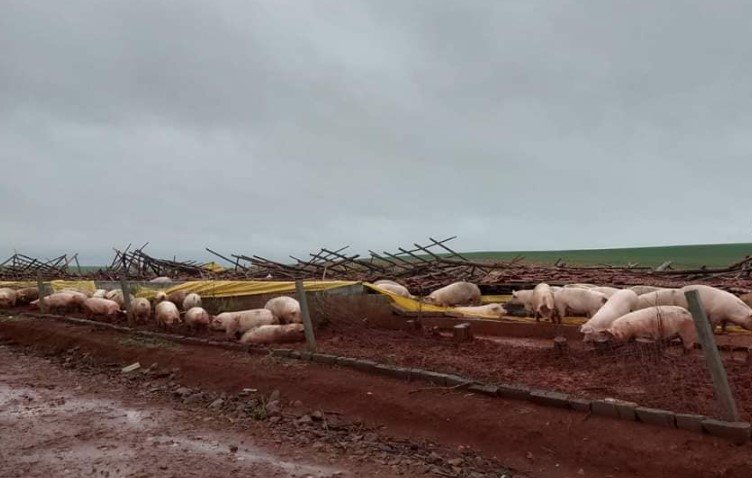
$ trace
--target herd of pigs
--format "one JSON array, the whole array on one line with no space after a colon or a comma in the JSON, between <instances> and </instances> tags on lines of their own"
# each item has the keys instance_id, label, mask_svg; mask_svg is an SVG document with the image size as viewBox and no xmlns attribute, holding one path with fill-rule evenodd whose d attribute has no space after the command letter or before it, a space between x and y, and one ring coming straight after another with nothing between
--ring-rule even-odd
<instances>
[{"instance_id":1,"label":"herd of pigs","mask_svg":"<svg viewBox=\"0 0 752 478\"><path fill-rule=\"evenodd\" d=\"M680 338L686 350L692 350L697 339L693 318L689 311L685 292L692 290L697 291L705 313L713 326L720 325L723 331L729 323L752 330L752 293L739 297L720 289L704 285L689 285L679 289L662 288L642 285L621 289L590 284L570 284L561 287L540 283L534 289L514 291L512 302L522 306L539 321L542 317L554 323L561 323L563 317L574 315L586 316L590 319L580 328L586 342L624 342L638 338L661 340ZM507 312L501 304L489 304L480 306L481 300L480 290L476 285L466 282L456 282L433 292L422 301L432 304L455 307L459 311L470 315L474 313L503 316ZM378 281L375 285L392 293L412 298L406 287L391 281Z\"/></svg>"},{"instance_id":2,"label":"herd of pigs","mask_svg":"<svg viewBox=\"0 0 752 478\"><path fill-rule=\"evenodd\" d=\"M177 291L172 293L158 292L152 300L130 296L131 312L136 323L146 323L153 320L161 328L169 329L183 323L192 330L204 328L219 331L225 331L228 338L235 339L239 338L242 343L253 344L264 344L299 341L303 339L304 333L299 302L293 298L285 296L269 299L263 308L221 313L213 316L202 307L202 299L198 294ZM125 298L121 289L106 290L102 289L89 293L68 289L48 295L40 299L37 287L17 289L0 288L0 308L7 308L19 305L30 304L48 312L83 312L87 318L101 317L112 320L125 315Z\"/></svg>"},{"instance_id":3,"label":"herd of pigs","mask_svg":"<svg viewBox=\"0 0 752 478\"><path fill-rule=\"evenodd\" d=\"M574 315L586 316L590 319L580 328L586 342L625 342L638 338L657 340L680 338L686 350L693 348L697 338L693 318L689 311L685 291L697 290L706 315L713 326L720 325L723 330L730 323L752 331L752 293L739 297L720 289L704 285L691 285L678 289L661 288L649 286L634 286L623 289L585 284L570 284L559 287L541 283L533 289L514 291L511 303L521 305L538 320L547 319L554 323L561 323L563 317ZM205 328L225 332L228 338L251 344L265 344L303 340L304 332L299 302L293 298L285 296L270 299L263 308L221 313L213 316L203 308L199 294L177 291L169 294L158 292L152 300L130 296L131 310L134 320L143 323L154 320L160 328L172 328L184 322L191 329ZM97 317L114 318L124 316L125 299L121 289L98 290L90 294L74 290L63 290L39 299L37 287L20 289L0 288L0 308L24 304L38 305L41 310L54 312L67 311L81 311L89 318ZM500 303L481 305L481 293L477 285L467 282L455 282L432 292L421 301L429 304L452 307L463 314L500 317L508 313ZM381 280L373 283L378 288L395 295L413 297L405 286L390 280Z\"/></svg>"}]
</instances>

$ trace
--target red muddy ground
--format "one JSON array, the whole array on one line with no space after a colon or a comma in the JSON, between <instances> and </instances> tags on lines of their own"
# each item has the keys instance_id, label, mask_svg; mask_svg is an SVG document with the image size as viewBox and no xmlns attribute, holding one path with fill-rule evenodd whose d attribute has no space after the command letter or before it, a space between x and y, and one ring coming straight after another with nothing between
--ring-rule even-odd
<instances>
[{"instance_id":1,"label":"red muddy ground","mask_svg":"<svg viewBox=\"0 0 752 478\"><path fill-rule=\"evenodd\" d=\"M684 476L748 476L752 473L751 444L738 447L718 439L680 430L672 430L538 406L529 403L487 398L461 392L432 391L410 392L428 385L371 376L349 369L273 359L201 346L178 345L140 339L116 333L42 319L0 320L0 334L7 338L45 350L55 349L64 351L74 346L99 361L116 361L119 367L137 360L143 364L158 363L160 369L179 368L177 380L191 387L233 394L248 386L264 391L279 390L285 404L301 400L305 407L321 410L338 417L384 428L378 433L381 446L405 446L420 462L430 448L422 444L427 440L438 443L437 449L445 462L455 457L474 462L492 457L530 476ZM418 472L407 469L400 471L407 476L417 476ZM458 452L461 445L464 452L471 451L467 456ZM456 476L474 476L461 471ZM490 473L488 467L477 473Z\"/></svg>"},{"instance_id":2,"label":"red muddy ground","mask_svg":"<svg viewBox=\"0 0 752 478\"><path fill-rule=\"evenodd\" d=\"M599 353L577 341L569 341L570 353L563 358L554 352L551 340L480 338L471 343L455 344L451 337L423 332L414 333L367 328L362 322L338 319L317 332L317 342L322 353L372 359L397 365L454 373L489 382L515 383L592 398L610 397L636 402L641 405L713 416L718 413L711 383L701 351L697 350L687 355L682 355L680 347L668 347L659 358L642 352L631 345L609 349ZM746 354L724 354L727 374L744 420L750 420L752 411L752 366L746 362Z\"/></svg>"},{"instance_id":3,"label":"red muddy ground","mask_svg":"<svg viewBox=\"0 0 752 478\"><path fill-rule=\"evenodd\" d=\"M597 352L578 341L569 341L570 352L566 357L556 356L548 340L501 338L480 338L471 343L456 345L449 336L424 331L415 333L377 328L361 320L352 320L339 313L315 332L321 353L371 359L384 363L453 373L490 383L515 383L548 390L554 390L589 398L615 398L635 402L641 405L719 418L719 411L702 353L699 349L687 355L682 355L680 346L666 348L661 356L647 355L630 345ZM743 420L752 420L752 368L745 353L723 354L728 377ZM224 332L204 331L194 332L179 326L169 332L179 334L225 341ZM749 335L718 336L718 342L723 341L749 345ZM161 331L153 323L136 327L142 330ZM290 344L302 348L303 344ZM29 309L15 309L19 312Z\"/></svg>"}]
</instances>

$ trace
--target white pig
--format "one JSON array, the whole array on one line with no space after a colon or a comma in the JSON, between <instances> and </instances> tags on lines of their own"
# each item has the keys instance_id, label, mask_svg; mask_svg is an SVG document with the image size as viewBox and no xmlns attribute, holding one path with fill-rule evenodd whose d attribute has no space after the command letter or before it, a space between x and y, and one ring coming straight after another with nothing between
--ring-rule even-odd
<instances>
[{"instance_id":1,"label":"white pig","mask_svg":"<svg viewBox=\"0 0 752 478\"><path fill-rule=\"evenodd\" d=\"M282 325L263 325L245 332L240 340L243 344L265 344L302 341L304 338L304 325L297 323Z\"/></svg>"},{"instance_id":2,"label":"white pig","mask_svg":"<svg viewBox=\"0 0 752 478\"><path fill-rule=\"evenodd\" d=\"M748 330L752 330L752 309L739 298L729 292L706 285L688 285L679 290L683 298L685 291L694 290L698 291L703 308L708 318L713 325L721 325L723 331L728 323L738 325Z\"/></svg>"},{"instance_id":3,"label":"white pig","mask_svg":"<svg viewBox=\"0 0 752 478\"><path fill-rule=\"evenodd\" d=\"M596 287L597 286L593 284L583 283L575 283L571 284L567 284L562 287L565 288L575 288L588 289Z\"/></svg>"},{"instance_id":4,"label":"white pig","mask_svg":"<svg viewBox=\"0 0 752 478\"><path fill-rule=\"evenodd\" d=\"M15 306L17 301L17 293L14 289L8 288L0 288L0 308L10 308Z\"/></svg>"},{"instance_id":5,"label":"white pig","mask_svg":"<svg viewBox=\"0 0 752 478\"><path fill-rule=\"evenodd\" d=\"M180 324L181 322L179 310L175 304L169 301L164 301L157 304L155 308L155 316L157 324L161 327L168 327L174 325Z\"/></svg>"},{"instance_id":6,"label":"white pig","mask_svg":"<svg viewBox=\"0 0 752 478\"><path fill-rule=\"evenodd\" d=\"M272 312L281 324L290 323L302 323L302 316L299 302L294 298L286 296L282 296L273 298L266 302L264 308Z\"/></svg>"},{"instance_id":7,"label":"white pig","mask_svg":"<svg viewBox=\"0 0 752 478\"><path fill-rule=\"evenodd\" d=\"M513 297L512 303L518 303L523 305L526 311L532 314L533 310L532 301L533 294L533 290L519 290L512 293Z\"/></svg>"},{"instance_id":8,"label":"white pig","mask_svg":"<svg viewBox=\"0 0 752 478\"><path fill-rule=\"evenodd\" d=\"M629 289L634 291L638 296L664 289L660 287L659 287L644 285L635 285L637 286L633 286L629 287Z\"/></svg>"},{"instance_id":9,"label":"white pig","mask_svg":"<svg viewBox=\"0 0 752 478\"><path fill-rule=\"evenodd\" d=\"M167 295L166 293L162 291L157 291L153 299L153 303L156 304L167 300Z\"/></svg>"},{"instance_id":10,"label":"white pig","mask_svg":"<svg viewBox=\"0 0 752 478\"><path fill-rule=\"evenodd\" d=\"M588 289L592 292L598 292L609 298L614 294L620 290L620 289L612 287L604 286L597 286L599 287L595 287Z\"/></svg>"},{"instance_id":11,"label":"white pig","mask_svg":"<svg viewBox=\"0 0 752 478\"><path fill-rule=\"evenodd\" d=\"M151 281L148 282L153 283L158 283L163 284L172 282L172 279L168 277L162 276L149 280Z\"/></svg>"},{"instance_id":12,"label":"white pig","mask_svg":"<svg viewBox=\"0 0 752 478\"><path fill-rule=\"evenodd\" d=\"M608 299L604 294L597 292L593 292L594 289L569 288L564 288L554 293L554 302L558 316L562 318L572 314L579 315L584 315L591 317L606 303Z\"/></svg>"},{"instance_id":13,"label":"white pig","mask_svg":"<svg viewBox=\"0 0 752 478\"><path fill-rule=\"evenodd\" d=\"M426 303L443 306L481 305L481 292L477 285L467 282L455 282L432 292L425 299Z\"/></svg>"},{"instance_id":14,"label":"white pig","mask_svg":"<svg viewBox=\"0 0 752 478\"><path fill-rule=\"evenodd\" d=\"M374 284L379 288L397 295L405 297L412 297L412 296L407 288L399 284L383 282L379 284Z\"/></svg>"},{"instance_id":15,"label":"white pig","mask_svg":"<svg viewBox=\"0 0 752 478\"><path fill-rule=\"evenodd\" d=\"M631 312L637 306L638 296L634 291L627 289L619 291L610 297L606 303L580 328L580 332L584 334L583 342L601 342L606 340L606 336L604 332L615 320Z\"/></svg>"},{"instance_id":16,"label":"white pig","mask_svg":"<svg viewBox=\"0 0 752 478\"><path fill-rule=\"evenodd\" d=\"M643 338L655 340L671 339L677 336L681 338L684 347L687 352L692 349L697 340L697 335L693 319L688 310L678 306L659 306L639 310L623 316L613 322L606 332L619 342L626 342L633 338Z\"/></svg>"},{"instance_id":17,"label":"white pig","mask_svg":"<svg viewBox=\"0 0 752 478\"><path fill-rule=\"evenodd\" d=\"M150 318L151 314L151 304L147 299L143 298L135 298L131 303L134 318L139 321L147 322Z\"/></svg>"},{"instance_id":18,"label":"white pig","mask_svg":"<svg viewBox=\"0 0 752 478\"><path fill-rule=\"evenodd\" d=\"M210 314L206 310L201 307L192 307L185 312L184 319L185 324L192 329L202 328L206 328L210 325L211 318Z\"/></svg>"},{"instance_id":19,"label":"white pig","mask_svg":"<svg viewBox=\"0 0 752 478\"><path fill-rule=\"evenodd\" d=\"M687 307L687 302L682 292L677 289L661 289L655 291L646 293L639 296L636 310L658 306L679 306L685 308Z\"/></svg>"},{"instance_id":20,"label":"white pig","mask_svg":"<svg viewBox=\"0 0 752 478\"><path fill-rule=\"evenodd\" d=\"M125 307L124 295L121 289L114 289L109 291L105 294L105 298L114 301L118 304L121 309ZM131 293L129 296L131 303L136 299Z\"/></svg>"},{"instance_id":21,"label":"white pig","mask_svg":"<svg viewBox=\"0 0 752 478\"><path fill-rule=\"evenodd\" d=\"M37 287L29 287L25 288L19 289L16 292L16 304L27 304L39 298L39 292Z\"/></svg>"},{"instance_id":22,"label":"white pig","mask_svg":"<svg viewBox=\"0 0 752 478\"><path fill-rule=\"evenodd\" d=\"M45 311L51 312L72 311L82 308L86 297L82 298L82 295L78 295L62 292L54 293L47 296L41 301Z\"/></svg>"},{"instance_id":23,"label":"white pig","mask_svg":"<svg viewBox=\"0 0 752 478\"><path fill-rule=\"evenodd\" d=\"M187 296L189 292L182 290L172 292L167 295L167 299L175 304L179 307L182 306L183 302Z\"/></svg>"},{"instance_id":24,"label":"white pig","mask_svg":"<svg viewBox=\"0 0 752 478\"><path fill-rule=\"evenodd\" d=\"M463 315L472 316L476 315L485 316L491 315L496 317L500 317L505 316L507 312L501 304L496 303L493 303L480 306L462 307L458 307L454 308L454 311L461 312Z\"/></svg>"},{"instance_id":25,"label":"white pig","mask_svg":"<svg viewBox=\"0 0 752 478\"><path fill-rule=\"evenodd\" d=\"M97 289L92 295L93 298L106 298L106 293L108 292L104 289Z\"/></svg>"},{"instance_id":26,"label":"white pig","mask_svg":"<svg viewBox=\"0 0 752 478\"><path fill-rule=\"evenodd\" d=\"M379 286L383 284L387 284L402 285L397 282L392 280L386 279L380 279L382 280L378 280L373 283L374 285Z\"/></svg>"},{"instance_id":27,"label":"white pig","mask_svg":"<svg viewBox=\"0 0 752 478\"><path fill-rule=\"evenodd\" d=\"M94 297L85 299L83 306L83 310L87 318L91 318L95 316L100 316L107 317L111 319L114 319L122 314L120 307L115 301L103 298L92 298Z\"/></svg>"},{"instance_id":28,"label":"white pig","mask_svg":"<svg viewBox=\"0 0 752 478\"><path fill-rule=\"evenodd\" d=\"M269 309L252 309L234 312L226 312L219 314L212 319L212 328L216 330L218 326L214 324L220 324L225 331L228 338L236 338L237 334L242 334L251 329L264 325L268 325L277 324L279 321Z\"/></svg>"},{"instance_id":29,"label":"white pig","mask_svg":"<svg viewBox=\"0 0 752 478\"><path fill-rule=\"evenodd\" d=\"M531 300L534 314L536 321L540 321L540 318L545 318L549 319L553 322L561 322L561 317L556 317L557 313L553 293L549 285L545 283L539 283L533 290L532 298Z\"/></svg>"},{"instance_id":30,"label":"white pig","mask_svg":"<svg viewBox=\"0 0 752 478\"><path fill-rule=\"evenodd\" d=\"M200 294L192 293L187 294L182 303L182 310L186 311L194 307L202 307L202 301L199 295Z\"/></svg>"}]
</instances>

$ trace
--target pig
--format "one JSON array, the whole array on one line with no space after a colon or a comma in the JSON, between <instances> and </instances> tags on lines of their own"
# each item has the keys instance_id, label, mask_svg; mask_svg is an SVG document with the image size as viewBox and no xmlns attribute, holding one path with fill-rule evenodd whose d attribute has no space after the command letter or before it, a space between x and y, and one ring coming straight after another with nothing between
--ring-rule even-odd
<instances>
[{"instance_id":1,"label":"pig","mask_svg":"<svg viewBox=\"0 0 752 478\"><path fill-rule=\"evenodd\" d=\"M507 312L501 304L496 303L493 303L480 306L464 307L458 307L454 308L454 311L462 313L462 315L471 316L477 315L482 316L490 316L500 317L505 316Z\"/></svg>"},{"instance_id":2,"label":"pig","mask_svg":"<svg viewBox=\"0 0 752 478\"><path fill-rule=\"evenodd\" d=\"M83 304L83 301L90 297L89 294L73 289L64 289L58 292L64 293L67 293L72 295L77 296L77 297L81 304Z\"/></svg>"},{"instance_id":3,"label":"pig","mask_svg":"<svg viewBox=\"0 0 752 478\"><path fill-rule=\"evenodd\" d=\"M8 288L0 288L0 308L10 308L16 306L17 300L17 293L14 289Z\"/></svg>"},{"instance_id":4,"label":"pig","mask_svg":"<svg viewBox=\"0 0 752 478\"><path fill-rule=\"evenodd\" d=\"M383 282L379 284L374 284L379 288L391 293L401 296L406 297L412 297L412 296L407 288L399 284L386 282Z\"/></svg>"},{"instance_id":5,"label":"pig","mask_svg":"<svg viewBox=\"0 0 752 478\"><path fill-rule=\"evenodd\" d=\"M533 311L536 321L540 321L541 317L546 318L555 323L561 321L561 317L556 317L557 313L553 293L549 285L545 283L540 283L534 288L531 300Z\"/></svg>"},{"instance_id":6,"label":"pig","mask_svg":"<svg viewBox=\"0 0 752 478\"><path fill-rule=\"evenodd\" d=\"M167 299L180 307L188 294L188 291L180 290L167 294Z\"/></svg>"},{"instance_id":7,"label":"pig","mask_svg":"<svg viewBox=\"0 0 752 478\"><path fill-rule=\"evenodd\" d=\"M571 314L580 315L586 315L588 318L594 316L601 307L607 302L608 298L603 294L598 292L594 292L595 288L590 289L572 288L563 288L553 294L554 303L558 317L562 318Z\"/></svg>"},{"instance_id":8,"label":"pig","mask_svg":"<svg viewBox=\"0 0 752 478\"><path fill-rule=\"evenodd\" d=\"M297 323L282 325L263 325L245 332L239 341L245 344L267 344L289 342L296 342L304 340L304 325Z\"/></svg>"},{"instance_id":9,"label":"pig","mask_svg":"<svg viewBox=\"0 0 752 478\"><path fill-rule=\"evenodd\" d=\"M22 305L28 304L33 301L39 298L39 292L37 287L28 287L16 290L16 300L17 304Z\"/></svg>"},{"instance_id":10,"label":"pig","mask_svg":"<svg viewBox=\"0 0 752 478\"><path fill-rule=\"evenodd\" d=\"M302 323L302 316L299 302L295 298L284 296L273 298L266 302L264 308L272 312L281 324L292 323Z\"/></svg>"},{"instance_id":11,"label":"pig","mask_svg":"<svg viewBox=\"0 0 752 478\"><path fill-rule=\"evenodd\" d=\"M201 307L197 306L191 308L186 311L184 317L184 321L187 326L192 329L204 328L208 328L211 320L211 316L206 310Z\"/></svg>"},{"instance_id":12,"label":"pig","mask_svg":"<svg viewBox=\"0 0 752 478\"><path fill-rule=\"evenodd\" d=\"M620 289L612 287L604 286L597 286L599 287L595 287L588 289L592 292L598 292L609 298L614 294L620 290Z\"/></svg>"},{"instance_id":13,"label":"pig","mask_svg":"<svg viewBox=\"0 0 752 478\"><path fill-rule=\"evenodd\" d=\"M157 291L153 299L153 303L156 304L167 300L167 295L166 293L162 291Z\"/></svg>"},{"instance_id":14,"label":"pig","mask_svg":"<svg viewBox=\"0 0 752 478\"><path fill-rule=\"evenodd\" d=\"M195 293L187 294L182 303L182 310L186 311L194 307L201 307L202 305L201 297Z\"/></svg>"},{"instance_id":15,"label":"pig","mask_svg":"<svg viewBox=\"0 0 752 478\"><path fill-rule=\"evenodd\" d=\"M638 296L653 292L664 289L660 287L659 287L644 285L635 285L637 286L633 286L629 287L629 289L634 291Z\"/></svg>"},{"instance_id":16,"label":"pig","mask_svg":"<svg viewBox=\"0 0 752 478\"><path fill-rule=\"evenodd\" d=\"M681 339L686 353L692 349L697 340L697 334L692 316L685 308L677 306L657 306L638 310L625 315L615 320L605 332L619 342L626 342L633 338L643 338L655 340L664 340L671 339L677 336Z\"/></svg>"},{"instance_id":17,"label":"pig","mask_svg":"<svg viewBox=\"0 0 752 478\"><path fill-rule=\"evenodd\" d=\"M97 289L92 295L93 298L106 298L106 293L108 292L104 289Z\"/></svg>"},{"instance_id":18,"label":"pig","mask_svg":"<svg viewBox=\"0 0 752 478\"><path fill-rule=\"evenodd\" d=\"M607 339L605 331L615 320L633 311L637 304L638 296L633 290L627 289L619 291L612 295L604 305L584 324L580 327L580 332L584 334L583 342L602 342Z\"/></svg>"},{"instance_id":19,"label":"pig","mask_svg":"<svg viewBox=\"0 0 752 478\"><path fill-rule=\"evenodd\" d=\"M113 300L118 303L122 305L120 305L122 308L123 298L123 290L121 289L113 289L106 292L105 291L104 298L106 299Z\"/></svg>"},{"instance_id":20,"label":"pig","mask_svg":"<svg viewBox=\"0 0 752 478\"><path fill-rule=\"evenodd\" d=\"M480 290L477 285L467 282L456 282L431 292L425 299L426 303L442 306L454 306L477 305L481 305L481 295Z\"/></svg>"},{"instance_id":21,"label":"pig","mask_svg":"<svg viewBox=\"0 0 752 478\"><path fill-rule=\"evenodd\" d=\"M48 295L40 302L44 310L53 313L79 310L83 307L84 301L89 298L84 297L82 300L82 295L76 295L69 293L59 292Z\"/></svg>"},{"instance_id":22,"label":"pig","mask_svg":"<svg viewBox=\"0 0 752 478\"><path fill-rule=\"evenodd\" d=\"M219 314L212 319L212 324L218 322L222 324L226 333L227 339L234 339L251 329L264 325L270 325L277 324L280 322L269 309L254 309L235 312L226 312Z\"/></svg>"},{"instance_id":23,"label":"pig","mask_svg":"<svg viewBox=\"0 0 752 478\"><path fill-rule=\"evenodd\" d=\"M125 307L125 302L123 293L121 289L114 289L109 291L105 294L105 298L117 302L121 309ZM131 303L135 300L135 297L131 294L129 294Z\"/></svg>"},{"instance_id":24,"label":"pig","mask_svg":"<svg viewBox=\"0 0 752 478\"><path fill-rule=\"evenodd\" d=\"M706 285L689 285L680 289L679 292L686 303L684 292L695 289L698 293L705 313L710 321L714 325L721 325L722 331L725 331L727 323L731 323L740 326L748 330L752 330L752 309L739 298L729 292Z\"/></svg>"},{"instance_id":25,"label":"pig","mask_svg":"<svg viewBox=\"0 0 752 478\"><path fill-rule=\"evenodd\" d=\"M373 283L374 285L379 286L385 284L401 285L401 284L395 281L387 279L380 279L382 280L378 280Z\"/></svg>"},{"instance_id":26,"label":"pig","mask_svg":"<svg viewBox=\"0 0 752 478\"><path fill-rule=\"evenodd\" d=\"M169 301L164 301L157 304L155 308L155 316L158 326L165 328L180 324L181 322L179 310L175 304Z\"/></svg>"},{"instance_id":27,"label":"pig","mask_svg":"<svg viewBox=\"0 0 752 478\"><path fill-rule=\"evenodd\" d=\"M532 302L533 290L520 290L518 291L513 291L512 295L513 295L512 303L518 303L523 305L525 309L529 314L533 312Z\"/></svg>"},{"instance_id":28,"label":"pig","mask_svg":"<svg viewBox=\"0 0 752 478\"><path fill-rule=\"evenodd\" d=\"M683 294L677 289L661 289L656 291L651 292L640 295L635 310L637 310L657 306L678 306L687 308L687 303Z\"/></svg>"},{"instance_id":29,"label":"pig","mask_svg":"<svg viewBox=\"0 0 752 478\"><path fill-rule=\"evenodd\" d=\"M87 318L91 319L92 317L99 316L106 317L110 319L114 319L123 314L120 307L116 301L103 298L92 298L94 297L85 299L83 306L83 310Z\"/></svg>"},{"instance_id":30,"label":"pig","mask_svg":"<svg viewBox=\"0 0 752 478\"><path fill-rule=\"evenodd\" d=\"M148 282L153 283L162 284L171 283L172 279L168 277L162 276L149 280L151 281Z\"/></svg>"},{"instance_id":31,"label":"pig","mask_svg":"<svg viewBox=\"0 0 752 478\"><path fill-rule=\"evenodd\" d=\"M81 294L87 297L88 298L92 296L92 292L85 290L81 290L73 288L66 288L61 290L58 292L63 292L77 294Z\"/></svg>"},{"instance_id":32,"label":"pig","mask_svg":"<svg viewBox=\"0 0 752 478\"><path fill-rule=\"evenodd\" d=\"M583 283L574 283L572 284L567 284L562 287L567 288L575 288L588 289L592 288L597 287L597 286L593 284Z\"/></svg>"},{"instance_id":33,"label":"pig","mask_svg":"<svg viewBox=\"0 0 752 478\"><path fill-rule=\"evenodd\" d=\"M151 304L147 299L143 298L135 298L131 303L132 311L134 319L141 322L146 323L150 319L151 315Z\"/></svg>"}]
</instances>

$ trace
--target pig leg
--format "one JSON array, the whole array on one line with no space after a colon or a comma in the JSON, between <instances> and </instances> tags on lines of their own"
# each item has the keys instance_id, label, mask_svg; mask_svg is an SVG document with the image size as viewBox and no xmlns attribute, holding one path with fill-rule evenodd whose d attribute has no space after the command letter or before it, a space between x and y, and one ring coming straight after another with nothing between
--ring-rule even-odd
<instances>
[{"instance_id":1,"label":"pig leg","mask_svg":"<svg viewBox=\"0 0 752 478\"><path fill-rule=\"evenodd\" d=\"M566 316L566 306L562 305L555 309L555 314L553 315L557 316L558 319L560 319L565 316Z\"/></svg>"}]
</instances>

